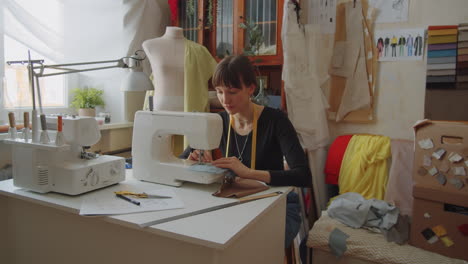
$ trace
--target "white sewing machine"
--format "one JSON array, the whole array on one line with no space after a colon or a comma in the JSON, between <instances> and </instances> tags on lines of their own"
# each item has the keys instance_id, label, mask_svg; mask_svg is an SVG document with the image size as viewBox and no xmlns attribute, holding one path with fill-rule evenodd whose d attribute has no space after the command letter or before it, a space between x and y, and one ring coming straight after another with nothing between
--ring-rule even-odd
<instances>
[{"instance_id":1,"label":"white sewing machine","mask_svg":"<svg viewBox=\"0 0 468 264\"><path fill-rule=\"evenodd\" d=\"M4 142L12 145L13 177L13 182L15 186L42 193L53 192L75 195L112 185L125 180L125 160L121 157L102 155L95 156L90 153L83 152L83 146L90 146L98 142L101 136L96 120L90 117L66 117L62 119L64 141L64 145L56 145L54 141L47 143L34 142L30 139L5 139ZM51 122L57 124L57 117L47 119Z\"/></svg>"},{"instance_id":2,"label":"white sewing machine","mask_svg":"<svg viewBox=\"0 0 468 264\"><path fill-rule=\"evenodd\" d=\"M163 111L138 111L135 116L132 144L133 174L135 178L146 181L175 186L181 186L183 181L187 181L206 184L213 183L222 180L223 173L212 173L188 170L190 166L196 162L181 159L175 157L172 151L172 135L185 135L187 138L191 147L196 149L205 150L210 150L218 147L222 134L222 119L218 114Z\"/></svg>"}]
</instances>

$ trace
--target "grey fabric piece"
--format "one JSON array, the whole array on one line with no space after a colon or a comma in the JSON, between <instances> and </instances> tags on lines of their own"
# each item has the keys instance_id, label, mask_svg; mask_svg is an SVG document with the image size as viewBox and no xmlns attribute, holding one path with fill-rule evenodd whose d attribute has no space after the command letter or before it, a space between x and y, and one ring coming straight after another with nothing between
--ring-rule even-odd
<instances>
[{"instance_id":1,"label":"grey fabric piece","mask_svg":"<svg viewBox=\"0 0 468 264\"><path fill-rule=\"evenodd\" d=\"M458 45L459 48L464 48L468 47L468 42L459 42Z\"/></svg>"},{"instance_id":2,"label":"grey fabric piece","mask_svg":"<svg viewBox=\"0 0 468 264\"><path fill-rule=\"evenodd\" d=\"M454 56L452 57L445 57L431 58L427 58L427 63L430 64L448 63L455 63L456 61L456 57Z\"/></svg>"},{"instance_id":3,"label":"grey fabric piece","mask_svg":"<svg viewBox=\"0 0 468 264\"><path fill-rule=\"evenodd\" d=\"M398 208L384 201L375 199L366 199L357 193L349 192L336 197L332 202L327 210L329 216L353 228L369 227L371 228L375 227L381 230L388 230L397 223L399 212Z\"/></svg>"},{"instance_id":4,"label":"grey fabric piece","mask_svg":"<svg viewBox=\"0 0 468 264\"><path fill-rule=\"evenodd\" d=\"M332 253L334 255L337 257L341 257L347 249L346 243L346 239L350 236L337 228L336 228L330 233L329 240L329 246Z\"/></svg>"},{"instance_id":5,"label":"grey fabric piece","mask_svg":"<svg viewBox=\"0 0 468 264\"><path fill-rule=\"evenodd\" d=\"M428 70L427 73L428 76L439 76L452 75L456 75L456 71L454 70Z\"/></svg>"},{"instance_id":6,"label":"grey fabric piece","mask_svg":"<svg viewBox=\"0 0 468 264\"><path fill-rule=\"evenodd\" d=\"M455 82L455 75L448 75L446 76L427 76L426 81L428 83L444 83Z\"/></svg>"},{"instance_id":7,"label":"grey fabric piece","mask_svg":"<svg viewBox=\"0 0 468 264\"><path fill-rule=\"evenodd\" d=\"M443 70L456 69L456 63L446 63L442 64L442 63L440 64L428 64L427 66L427 70Z\"/></svg>"},{"instance_id":8,"label":"grey fabric piece","mask_svg":"<svg viewBox=\"0 0 468 264\"><path fill-rule=\"evenodd\" d=\"M386 230L389 230L393 225L397 223L398 219L399 211L395 206L389 204L383 200L371 199L370 201L371 205L368 217L367 218L366 226L375 227ZM392 213L392 211L397 213Z\"/></svg>"},{"instance_id":9,"label":"grey fabric piece","mask_svg":"<svg viewBox=\"0 0 468 264\"><path fill-rule=\"evenodd\" d=\"M439 173L436 177L437 181L442 185L445 185L447 180L446 181L446 177L443 173Z\"/></svg>"},{"instance_id":10,"label":"grey fabric piece","mask_svg":"<svg viewBox=\"0 0 468 264\"><path fill-rule=\"evenodd\" d=\"M383 233L385 237L388 242L394 242L400 245L404 244L408 241L409 237L409 229L410 227L409 216L405 215L404 216L400 215L399 214L397 223L389 230L387 231L384 230Z\"/></svg>"}]
</instances>

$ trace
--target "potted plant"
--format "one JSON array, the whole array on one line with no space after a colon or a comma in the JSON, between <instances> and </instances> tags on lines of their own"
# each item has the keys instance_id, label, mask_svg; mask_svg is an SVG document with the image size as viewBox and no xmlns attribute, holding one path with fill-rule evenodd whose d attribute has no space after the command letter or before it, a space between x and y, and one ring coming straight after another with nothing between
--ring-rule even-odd
<instances>
[{"instance_id":1,"label":"potted plant","mask_svg":"<svg viewBox=\"0 0 468 264\"><path fill-rule=\"evenodd\" d=\"M95 117L96 113L95 112L95 106L104 106L105 104L103 98L103 90L99 90L95 88L85 87L84 89L76 88L71 91L73 95L73 99L71 104L74 108L78 109L78 116L90 116Z\"/></svg>"}]
</instances>

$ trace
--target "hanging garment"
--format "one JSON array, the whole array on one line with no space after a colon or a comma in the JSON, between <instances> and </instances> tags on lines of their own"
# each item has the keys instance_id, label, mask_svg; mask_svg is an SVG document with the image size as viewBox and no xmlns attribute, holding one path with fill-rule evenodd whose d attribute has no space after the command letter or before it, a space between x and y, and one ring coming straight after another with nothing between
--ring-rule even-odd
<instances>
[{"instance_id":1,"label":"hanging garment","mask_svg":"<svg viewBox=\"0 0 468 264\"><path fill-rule=\"evenodd\" d=\"M316 66L309 62L309 58L315 58L315 53L317 50L317 46L314 41L318 38L319 30L310 29L306 31L303 25L298 23L297 14L294 9L295 5L290 1L285 1L282 32L283 51L284 61L282 75L284 82L288 111L288 116L293 124L304 146L310 150L325 146L328 142L329 138L328 125L326 117L326 109L328 105L321 89L317 75Z\"/></svg>"},{"instance_id":2,"label":"hanging garment","mask_svg":"<svg viewBox=\"0 0 468 264\"><path fill-rule=\"evenodd\" d=\"M326 116L326 111L328 104L320 86L318 75L317 63L309 61L318 58L320 29L319 27L310 27L306 28L298 22L298 15L295 11L295 4L291 1L285 1L283 8L283 21L281 35L283 46L283 54L284 60L282 74L288 111L288 116L296 130L303 146L308 149L308 154L309 166L311 171L315 205L318 214L325 208L327 197L324 180L323 166L325 162L326 154L324 147L328 144L329 138L328 124Z\"/></svg>"},{"instance_id":3,"label":"hanging garment","mask_svg":"<svg viewBox=\"0 0 468 264\"><path fill-rule=\"evenodd\" d=\"M208 82L214 73L217 64L216 61L205 47L199 44L186 39L185 44L184 82L184 112L209 112L208 89ZM187 138L184 137L184 142L183 146L178 153L179 153L188 146Z\"/></svg>"},{"instance_id":4,"label":"hanging garment","mask_svg":"<svg viewBox=\"0 0 468 264\"><path fill-rule=\"evenodd\" d=\"M387 183L388 173L388 159L391 155L390 146L390 138L385 136L369 135L354 135L350 141L344 155L340 171L339 184L340 194L348 192L356 192L368 199L374 198L382 200L384 197Z\"/></svg>"},{"instance_id":5,"label":"hanging garment","mask_svg":"<svg viewBox=\"0 0 468 264\"><path fill-rule=\"evenodd\" d=\"M353 2L339 4L337 7L337 30L335 33L335 44L329 72L331 76L330 83L330 111L335 114L336 121L340 121L344 119L348 113L361 109L369 109L371 112L372 97L375 81L374 77L376 70L377 50L371 36L373 20L375 14L375 10L367 7L367 1L357 1L355 7ZM390 39L385 39L386 50ZM368 118L369 114L366 114L364 118Z\"/></svg>"},{"instance_id":6,"label":"hanging garment","mask_svg":"<svg viewBox=\"0 0 468 264\"><path fill-rule=\"evenodd\" d=\"M392 162L390 168L388 182L384 200L393 204L400 208L400 214L412 216L413 192L412 193L413 185L413 175L412 177L413 170L414 148L414 141L406 140L392 139L391 144Z\"/></svg>"},{"instance_id":7,"label":"hanging garment","mask_svg":"<svg viewBox=\"0 0 468 264\"><path fill-rule=\"evenodd\" d=\"M184 82L184 112L204 112L209 111L208 92L208 81L212 76L215 70L217 63L216 61L205 47L199 44L186 39L185 46Z\"/></svg>"}]
</instances>

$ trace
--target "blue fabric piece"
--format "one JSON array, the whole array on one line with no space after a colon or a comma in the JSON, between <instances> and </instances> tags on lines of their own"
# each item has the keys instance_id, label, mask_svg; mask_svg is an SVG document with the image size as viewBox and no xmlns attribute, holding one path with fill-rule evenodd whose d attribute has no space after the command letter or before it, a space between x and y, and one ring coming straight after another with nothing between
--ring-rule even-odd
<instances>
[{"instance_id":1,"label":"blue fabric piece","mask_svg":"<svg viewBox=\"0 0 468 264\"><path fill-rule=\"evenodd\" d=\"M287 196L286 212L286 216L285 239L285 248L289 248L294 239L298 233L301 225L300 207L298 194L294 192L290 192Z\"/></svg>"},{"instance_id":2,"label":"blue fabric piece","mask_svg":"<svg viewBox=\"0 0 468 264\"><path fill-rule=\"evenodd\" d=\"M205 172L219 174L226 172L229 169L219 168L210 164L194 164L188 167L189 170L201 172Z\"/></svg>"},{"instance_id":3,"label":"blue fabric piece","mask_svg":"<svg viewBox=\"0 0 468 264\"><path fill-rule=\"evenodd\" d=\"M457 56L457 52L456 49L453 49L449 50L442 50L432 51L428 51L428 58L446 57L450 57Z\"/></svg>"},{"instance_id":4,"label":"blue fabric piece","mask_svg":"<svg viewBox=\"0 0 468 264\"><path fill-rule=\"evenodd\" d=\"M337 228L336 228L330 233L329 240L329 246L332 253L333 254L337 257L341 257L347 249L346 243L346 239L350 236Z\"/></svg>"}]
</instances>

